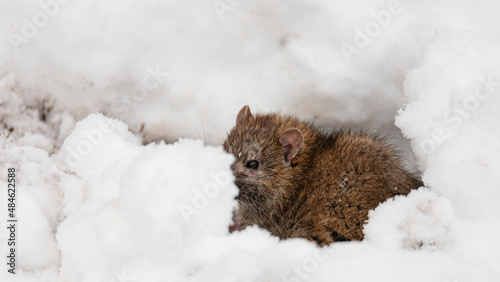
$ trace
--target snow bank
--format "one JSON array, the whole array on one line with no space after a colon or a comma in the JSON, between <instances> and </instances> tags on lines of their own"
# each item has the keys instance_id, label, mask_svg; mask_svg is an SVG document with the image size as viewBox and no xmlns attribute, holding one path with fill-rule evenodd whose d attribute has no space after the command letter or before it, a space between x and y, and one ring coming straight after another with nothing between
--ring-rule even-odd
<instances>
[{"instance_id":1,"label":"snow bank","mask_svg":"<svg viewBox=\"0 0 500 282\"><path fill-rule=\"evenodd\" d=\"M81 199L72 199L65 204L73 211L58 228L57 237L62 254L61 274L63 278L73 281L96 281L96 276L106 281L113 278L113 271L119 271L126 266L138 277L147 277L150 270L161 273L165 271L164 267L178 262L189 249L203 239L227 235L237 192L229 166L233 160L232 156L224 153L221 147L204 147L201 141L183 140L170 145L162 143L144 146L127 130L127 126L121 122L98 115L93 115L78 123L74 131L65 141L56 159L65 160L69 167L76 165L68 155L72 148L82 148L81 143L87 141L92 151L82 156L81 164L73 168L77 176L87 181ZM175 269L176 275L187 276L181 269ZM78 208L69 206L76 202L80 203ZM107 129L103 131L96 130L101 127ZM68 185L65 189L75 189Z\"/></svg>"},{"instance_id":2,"label":"snow bank","mask_svg":"<svg viewBox=\"0 0 500 282\"><path fill-rule=\"evenodd\" d=\"M365 239L370 242L387 248L396 249L425 249L430 251L443 250L447 251L452 250L455 246L455 242L458 236L457 223L450 200L438 196L434 193L424 188L422 188L416 191L412 191L407 197L398 197L389 200L375 210L370 212L370 218L369 223L364 227Z\"/></svg>"},{"instance_id":3,"label":"snow bank","mask_svg":"<svg viewBox=\"0 0 500 282\"><path fill-rule=\"evenodd\" d=\"M7 223L7 168L15 168L17 172L22 171L22 177L18 173L17 182L17 187L23 186L17 189L16 202L16 216L19 220L17 231L17 245L23 246L17 248L17 260L23 262L18 265L18 269L21 273L29 271L43 270L47 272L40 275L25 275L29 277L37 277L32 281L37 281L45 275L55 275L58 270L58 266L60 262L59 247L55 237L60 220L60 208L62 204L62 193L59 178L60 172L52 161L47 152L41 149L29 146L6 145L2 137L0 159L2 169L0 182L5 192L1 199L1 204L5 211L1 213L1 221ZM7 239L11 237L6 228L2 228L0 249L3 257L6 257L11 245L7 245ZM4 266L0 274L4 281L11 281L12 277ZM24 274L21 274L19 281L23 281Z\"/></svg>"},{"instance_id":4,"label":"snow bank","mask_svg":"<svg viewBox=\"0 0 500 282\"><path fill-rule=\"evenodd\" d=\"M451 201L459 221L458 238L463 244L457 247L468 257L476 259L498 271L500 270L498 262L499 254L490 250L500 248L500 215L498 211L500 204L500 157L500 129L498 108L500 108L500 66L490 63L499 61L498 45L494 45L489 41L479 38L469 32L459 32L443 29L438 31L426 47L420 64L406 76L405 84L405 97L409 102L399 113L396 123L407 137L411 138L413 147L423 173L423 179L428 187Z\"/></svg>"},{"instance_id":5,"label":"snow bank","mask_svg":"<svg viewBox=\"0 0 500 282\"><path fill-rule=\"evenodd\" d=\"M469 0L452 6L448 1L287 1L90 1L41 0L0 3L0 33L6 35L0 42L0 186L7 187L7 167L15 167L18 172L17 213L19 220L16 276L0 270L0 281L454 281L497 281L500 276L500 248L499 129L500 86L498 9L500 4L493 0L482 6ZM304 239L281 241L255 226L229 235L228 230L237 192L229 166L233 160L220 146L207 146L201 141L181 137L204 139L211 145L220 144L240 108L247 103L258 112L275 110L296 114L321 126L354 124L392 136L406 158L414 153L426 187L390 200L369 213L364 242L344 242L320 249ZM0 255L7 256L7 228L0 228ZM0 220L6 222L6 198L2 192ZM152 140L163 140L147 145Z\"/></svg>"}]
</instances>

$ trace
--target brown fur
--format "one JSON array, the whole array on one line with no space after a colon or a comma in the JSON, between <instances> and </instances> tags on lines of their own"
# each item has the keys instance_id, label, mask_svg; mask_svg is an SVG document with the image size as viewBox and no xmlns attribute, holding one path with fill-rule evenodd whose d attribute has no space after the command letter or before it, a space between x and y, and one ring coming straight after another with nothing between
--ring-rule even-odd
<instances>
[{"instance_id":1,"label":"brown fur","mask_svg":"<svg viewBox=\"0 0 500 282\"><path fill-rule=\"evenodd\" d=\"M300 237L314 241L321 246L335 241L358 240L363 239L362 227L368 216L368 211L375 208L380 203L396 195L404 195L423 184L403 169L398 157L383 141L361 133L337 132L327 135L321 133L308 123L304 123L293 117L276 114L262 114L252 115L247 105L239 113L236 126L232 129L224 145L225 150L235 156L236 160L232 167L240 192L237 198L239 203L234 217L235 223L240 230L247 226L256 224L282 239ZM245 166L251 160L259 161L259 168L253 169ZM290 129L294 129L288 135L283 133ZM299 152L294 155L294 149Z\"/></svg>"}]
</instances>

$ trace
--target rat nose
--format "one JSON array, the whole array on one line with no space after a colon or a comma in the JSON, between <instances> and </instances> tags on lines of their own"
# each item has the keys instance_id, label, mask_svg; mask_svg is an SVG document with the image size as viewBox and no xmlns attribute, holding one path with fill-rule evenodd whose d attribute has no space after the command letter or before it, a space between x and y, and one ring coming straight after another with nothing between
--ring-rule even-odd
<instances>
[{"instance_id":1,"label":"rat nose","mask_svg":"<svg viewBox=\"0 0 500 282\"><path fill-rule=\"evenodd\" d=\"M234 162L231 166L231 168L233 172L236 177L242 177L244 174L244 168L242 164L238 162Z\"/></svg>"}]
</instances>

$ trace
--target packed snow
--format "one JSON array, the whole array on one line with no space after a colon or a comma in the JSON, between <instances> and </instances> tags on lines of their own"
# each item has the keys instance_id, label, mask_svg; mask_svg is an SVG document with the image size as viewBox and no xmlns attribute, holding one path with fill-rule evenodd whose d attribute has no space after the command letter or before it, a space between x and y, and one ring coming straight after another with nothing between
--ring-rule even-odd
<instances>
[{"instance_id":1,"label":"packed snow","mask_svg":"<svg viewBox=\"0 0 500 282\"><path fill-rule=\"evenodd\" d=\"M194 1L106 1L20 0L0 2L0 142L0 221L0 253L3 258L0 281L428 281L451 282L474 281L500 281L500 84L500 2L491 0L476 2L371 0L249 1L234 0ZM365 240L358 242L340 242L321 248L304 239L281 240L254 226L239 232L229 233L237 192L230 166L234 159L220 147L240 108L248 103L253 112L276 111L296 115L326 129L351 127L386 136L406 161L405 166L422 176L425 186L407 195L390 199L371 212L364 228ZM16 181L15 206L16 230L11 234L8 188L13 167ZM15 264L11 259L11 238L15 238Z\"/></svg>"}]
</instances>

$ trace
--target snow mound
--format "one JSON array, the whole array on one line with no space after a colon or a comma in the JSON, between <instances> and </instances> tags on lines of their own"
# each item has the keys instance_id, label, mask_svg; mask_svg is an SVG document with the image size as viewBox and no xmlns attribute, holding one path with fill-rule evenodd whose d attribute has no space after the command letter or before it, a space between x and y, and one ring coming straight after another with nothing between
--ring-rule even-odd
<instances>
[{"instance_id":1,"label":"snow mound","mask_svg":"<svg viewBox=\"0 0 500 282\"><path fill-rule=\"evenodd\" d=\"M237 191L229 167L233 160L232 156L224 153L221 147L205 147L200 140L182 140L170 145L162 143L145 146L129 132L127 126L122 122L95 114L78 123L63 145L60 153L53 158L67 163L66 168L85 181L84 185L72 186L66 185L65 189L72 198L65 201L67 216L58 229L57 236L62 256L61 277L74 281L89 281L98 276L106 281L113 278L113 273L126 267L140 271L135 274L145 278L151 267L144 269L140 266L153 262L159 265L174 264L202 239L227 235ZM79 163L75 163L73 157L82 152ZM71 189L85 189L81 192L68 191ZM90 264L92 271L87 272Z\"/></svg>"},{"instance_id":2,"label":"snow mound","mask_svg":"<svg viewBox=\"0 0 500 282\"><path fill-rule=\"evenodd\" d=\"M500 266L492 261L499 261L500 255L488 250L500 248L500 237L495 235L500 233L500 215L498 211L500 204L500 158L500 115L498 111L500 104L500 65L488 63L500 59L497 46L468 32L459 32L448 29L438 30L423 52L420 64L409 72L405 80L405 92L406 106L399 111L396 122L406 136L411 139L412 146L423 172L423 180L431 190L450 200L459 223L457 240L462 243L457 247L467 257L476 259L500 272Z\"/></svg>"},{"instance_id":3,"label":"snow mound","mask_svg":"<svg viewBox=\"0 0 500 282\"><path fill-rule=\"evenodd\" d=\"M17 179L16 207L15 212L18 219L17 238L17 244L23 248L17 248L18 261L23 261L18 266L21 271L45 270L55 274L60 260L59 249L55 234L61 219L60 212L63 197L59 179L60 173L55 164L51 159L46 151L38 148L27 146L11 146L1 138L0 162L2 171L0 183L3 187L7 187L7 168L15 168L18 174ZM2 228L0 249L2 254L6 254L9 247L3 238L7 238L6 228ZM1 205L7 208L7 197L1 197ZM1 217L2 222L7 222L7 213L2 212ZM22 170L22 176L18 173ZM8 273L2 270L2 274Z\"/></svg>"},{"instance_id":4,"label":"snow mound","mask_svg":"<svg viewBox=\"0 0 500 282\"><path fill-rule=\"evenodd\" d=\"M449 250L453 248L457 237L457 220L454 215L451 203L448 199L440 197L434 193L425 188L421 188L418 190L414 190L406 197L399 196L384 203L374 210L370 211L368 224L364 228L365 239L369 242L388 248L397 249L424 249L430 251L445 250Z\"/></svg>"}]
</instances>

